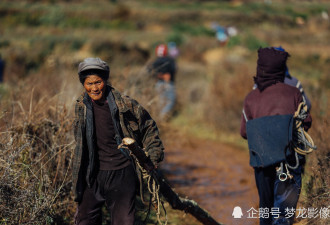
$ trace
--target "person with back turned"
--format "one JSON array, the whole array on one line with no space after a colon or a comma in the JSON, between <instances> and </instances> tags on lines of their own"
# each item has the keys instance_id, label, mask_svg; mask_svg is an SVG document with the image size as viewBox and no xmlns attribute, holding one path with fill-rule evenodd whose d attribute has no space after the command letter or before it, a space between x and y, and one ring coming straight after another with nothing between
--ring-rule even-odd
<instances>
[{"instance_id":1,"label":"person with back turned","mask_svg":"<svg viewBox=\"0 0 330 225\"><path fill-rule=\"evenodd\" d=\"M303 101L302 93L297 88L284 83L286 67L286 62L289 55L287 52L278 50L274 48L261 48L258 50L257 71L254 80L258 87L251 91L246 97L244 101L240 133L242 137L248 140L250 156L250 165L254 168L256 184L259 196L259 209L268 214L264 215L260 214L260 225L289 225L293 224L294 215L290 216L290 212L294 214L298 201L301 188L301 176L303 172L305 161L305 156L297 153L289 147L292 136L293 116ZM311 127L312 118L306 109L305 113L306 117L302 122L303 126L306 131Z\"/></svg>"}]
</instances>

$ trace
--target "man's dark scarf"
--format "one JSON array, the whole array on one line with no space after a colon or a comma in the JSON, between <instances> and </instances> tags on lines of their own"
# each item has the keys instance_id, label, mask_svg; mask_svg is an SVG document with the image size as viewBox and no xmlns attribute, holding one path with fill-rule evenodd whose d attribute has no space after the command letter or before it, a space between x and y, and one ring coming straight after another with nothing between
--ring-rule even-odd
<instances>
[{"instance_id":1,"label":"man's dark scarf","mask_svg":"<svg viewBox=\"0 0 330 225\"><path fill-rule=\"evenodd\" d=\"M254 82L256 83L259 90L262 91L268 87L276 83L280 82L284 82L286 66L286 61L289 55L287 52L280 51L273 48L260 48L258 51L257 72L254 78Z\"/></svg>"}]
</instances>

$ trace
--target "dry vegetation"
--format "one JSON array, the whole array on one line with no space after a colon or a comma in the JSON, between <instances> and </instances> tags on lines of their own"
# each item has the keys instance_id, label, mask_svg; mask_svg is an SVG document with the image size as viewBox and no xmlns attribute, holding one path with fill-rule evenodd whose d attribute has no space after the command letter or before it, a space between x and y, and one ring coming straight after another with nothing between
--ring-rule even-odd
<instances>
[{"instance_id":1,"label":"dry vegetation","mask_svg":"<svg viewBox=\"0 0 330 225\"><path fill-rule=\"evenodd\" d=\"M98 56L109 62L111 67L111 82L119 90L135 98L145 106L157 120L156 98L152 87L153 81L145 70L153 55L153 48L158 42L171 40L179 43L181 53L178 59L177 91L179 96L177 112L170 124L160 125L165 141L172 136L171 127L179 124L181 129L188 127L193 131L195 124L206 127L209 133L220 133L226 137L233 136L231 143L241 147L238 135L242 103L246 94L251 90L256 58L256 50L259 46L281 45L290 52L289 67L292 74L299 78L312 102L313 127L310 132L319 149L308 157L302 202L305 207L329 207L330 166L329 161L330 138L327 131L329 127L330 69L330 21L321 18L321 11L329 9L330 3L290 2L267 5L250 1L244 4L232 4L226 1L171 1L171 3L148 1L60 1L39 1L1 1L0 6L0 53L6 61L5 82L0 85L0 217L0 224L72 224L72 216L75 209L71 193L71 161L73 145L71 126L74 101L82 89L76 76L77 63L87 56ZM225 25L235 25L240 33L230 41L226 47L219 46L209 25L213 20ZM173 213L171 224L190 224L186 220ZM307 224L328 224L329 220L310 219Z\"/></svg>"}]
</instances>

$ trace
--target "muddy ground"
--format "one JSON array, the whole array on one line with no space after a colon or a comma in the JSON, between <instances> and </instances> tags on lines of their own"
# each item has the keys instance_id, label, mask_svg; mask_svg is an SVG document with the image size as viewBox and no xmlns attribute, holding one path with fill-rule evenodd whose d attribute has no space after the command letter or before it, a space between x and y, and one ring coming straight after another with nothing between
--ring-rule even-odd
<instances>
[{"instance_id":1,"label":"muddy ground","mask_svg":"<svg viewBox=\"0 0 330 225\"><path fill-rule=\"evenodd\" d=\"M248 210L252 208L258 209L258 198L257 191L255 184L253 169L249 166L249 156L247 151L213 141L198 140L194 138L190 138L179 144L169 144L166 149L166 156L162 165L162 169L170 184L181 197L187 197L196 201L199 205L210 213L215 220L228 225L250 225L259 224L257 219L248 218ZM241 218L233 218L233 209L237 206L241 207L243 215Z\"/></svg>"}]
</instances>

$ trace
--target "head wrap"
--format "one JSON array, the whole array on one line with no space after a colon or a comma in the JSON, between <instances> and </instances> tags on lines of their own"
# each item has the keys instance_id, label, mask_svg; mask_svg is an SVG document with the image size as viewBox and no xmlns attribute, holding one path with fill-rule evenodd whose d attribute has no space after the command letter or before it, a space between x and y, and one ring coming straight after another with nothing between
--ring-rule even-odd
<instances>
[{"instance_id":1,"label":"head wrap","mask_svg":"<svg viewBox=\"0 0 330 225\"><path fill-rule=\"evenodd\" d=\"M255 77L254 78L255 83L256 83L259 90L262 91L269 86L279 82L283 82L284 80L286 68L286 62L289 55L288 53L284 51L280 51L273 48L260 48L258 51L257 72Z\"/></svg>"}]
</instances>

